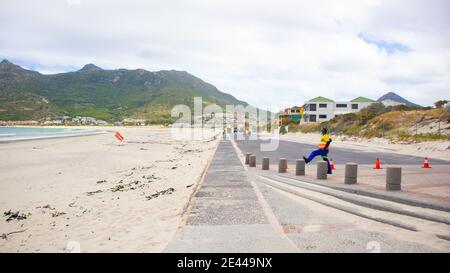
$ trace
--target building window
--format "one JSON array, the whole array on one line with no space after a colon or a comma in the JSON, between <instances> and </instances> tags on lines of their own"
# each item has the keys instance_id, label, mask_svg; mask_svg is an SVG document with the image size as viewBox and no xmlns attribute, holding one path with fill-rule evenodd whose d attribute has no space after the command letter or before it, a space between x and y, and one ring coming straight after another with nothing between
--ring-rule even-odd
<instances>
[{"instance_id":1,"label":"building window","mask_svg":"<svg viewBox=\"0 0 450 273\"><path fill-rule=\"evenodd\" d=\"M319 118L322 119L326 119L327 117L327 115L319 115Z\"/></svg>"},{"instance_id":2,"label":"building window","mask_svg":"<svg viewBox=\"0 0 450 273\"><path fill-rule=\"evenodd\" d=\"M347 104L336 104L336 108L347 108Z\"/></svg>"},{"instance_id":3,"label":"building window","mask_svg":"<svg viewBox=\"0 0 450 273\"><path fill-rule=\"evenodd\" d=\"M319 108L327 108L327 104L319 104Z\"/></svg>"},{"instance_id":4,"label":"building window","mask_svg":"<svg viewBox=\"0 0 450 273\"><path fill-rule=\"evenodd\" d=\"M309 121L312 122L316 122L316 115L309 115Z\"/></svg>"},{"instance_id":5,"label":"building window","mask_svg":"<svg viewBox=\"0 0 450 273\"><path fill-rule=\"evenodd\" d=\"M352 104L352 109L357 110L358 108L358 104Z\"/></svg>"},{"instance_id":6,"label":"building window","mask_svg":"<svg viewBox=\"0 0 450 273\"><path fill-rule=\"evenodd\" d=\"M309 107L309 111L316 111L317 109L316 108L316 104L310 104Z\"/></svg>"}]
</instances>

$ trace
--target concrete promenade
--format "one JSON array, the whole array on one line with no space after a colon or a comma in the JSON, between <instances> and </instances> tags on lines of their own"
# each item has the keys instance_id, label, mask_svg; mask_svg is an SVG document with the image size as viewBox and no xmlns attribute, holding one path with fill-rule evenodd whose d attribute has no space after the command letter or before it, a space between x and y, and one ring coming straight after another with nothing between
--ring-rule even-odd
<instances>
[{"instance_id":1,"label":"concrete promenade","mask_svg":"<svg viewBox=\"0 0 450 273\"><path fill-rule=\"evenodd\" d=\"M231 142L226 140L220 142L218 148L199 190L196 194L185 224L175 238L166 248L165 252L296 252L295 248L283 233L275 231L268 219L253 187L250 182L246 171L241 163Z\"/></svg>"},{"instance_id":2,"label":"concrete promenade","mask_svg":"<svg viewBox=\"0 0 450 273\"><path fill-rule=\"evenodd\" d=\"M429 222L425 220L357 205L316 191L298 187L293 183L285 183L280 179L270 177L274 170L262 171L260 167L247 169L241 162L242 151L237 150L231 140L222 140L199 188L185 216L185 220L172 240L165 249L166 252L343 252L450 252L450 243L446 237L449 230L447 224L433 222L433 230L427 230Z\"/></svg>"}]
</instances>

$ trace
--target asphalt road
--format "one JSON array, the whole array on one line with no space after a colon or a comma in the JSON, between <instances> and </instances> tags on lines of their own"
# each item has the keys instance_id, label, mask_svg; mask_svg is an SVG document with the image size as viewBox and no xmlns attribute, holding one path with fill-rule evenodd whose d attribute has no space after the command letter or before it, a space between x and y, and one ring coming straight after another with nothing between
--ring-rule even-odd
<instances>
[{"instance_id":1,"label":"asphalt road","mask_svg":"<svg viewBox=\"0 0 450 273\"><path fill-rule=\"evenodd\" d=\"M376 159L379 158L382 164L397 165L422 165L424 159L421 157L371 151L365 151L357 149L338 148L331 145L331 149L328 157L333 159L334 164L344 164L348 162L353 162L359 164L375 164ZM302 156L308 157L311 151L318 149L315 145L279 140L278 148L274 151L266 151L262 152L260 148L262 143L267 143L270 141L262 140L239 140L235 135L235 140L238 146L244 154L248 152L257 156L257 161L261 162L263 157L269 157L272 162L277 162L279 158L287 158L289 163L294 163L294 160L303 158ZM429 161L431 165L450 165L449 161L430 159ZM315 161L322 159L320 157L316 157Z\"/></svg>"}]
</instances>

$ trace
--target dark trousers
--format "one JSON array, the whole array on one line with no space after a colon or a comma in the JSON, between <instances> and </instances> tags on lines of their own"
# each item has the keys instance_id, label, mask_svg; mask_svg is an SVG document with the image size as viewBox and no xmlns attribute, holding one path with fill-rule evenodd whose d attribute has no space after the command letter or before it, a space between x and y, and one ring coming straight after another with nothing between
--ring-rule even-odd
<instances>
[{"instance_id":1,"label":"dark trousers","mask_svg":"<svg viewBox=\"0 0 450 273\"><path fill-rule=\"evenodd\" d=\"M330 175L332 172L332 171L329 160L328 161L328 156L329 150L319 149L318 149L314 151L309 155L308 160L309 162L313 160L316 156L322 156L322 159L327 162L328 172Z\"/></svg>"}]
</instances>

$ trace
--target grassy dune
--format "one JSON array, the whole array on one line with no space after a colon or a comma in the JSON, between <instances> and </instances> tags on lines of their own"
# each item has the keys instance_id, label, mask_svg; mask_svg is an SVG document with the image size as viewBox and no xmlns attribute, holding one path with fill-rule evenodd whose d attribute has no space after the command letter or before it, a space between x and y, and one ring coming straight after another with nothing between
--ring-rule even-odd
<instances>
[{"instance_id":1,"label":"grassy dune","mask_svg":"<svg viewBox=\"0 0 450 273\"><path fill-rule=\"evenodd\" d=\"M305 133L314 132L318 132L321 128L326 127L334 134L338 134L368 138L381 137L403 141L421 141L444 140L450 140L450 111L443 109L414 109L401 106L399 107L385 107L379 104L376 104L361 110L359 113L352 113L338 116L327 122L306 124L300 125L290 125L289 132L293 132L300 131Z\"/></svg>"}]
</instances>

